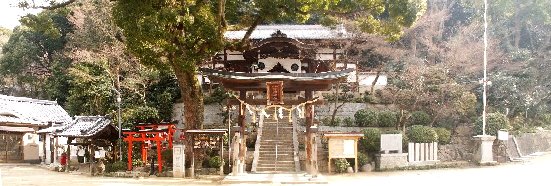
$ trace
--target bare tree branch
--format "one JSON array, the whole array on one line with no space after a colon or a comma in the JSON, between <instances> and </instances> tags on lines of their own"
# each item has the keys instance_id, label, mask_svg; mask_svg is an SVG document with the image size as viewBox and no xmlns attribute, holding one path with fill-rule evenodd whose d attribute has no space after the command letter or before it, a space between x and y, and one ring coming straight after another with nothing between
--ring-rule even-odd
<instances>
[{"instance_id":1,"label":"bare tree branch","mask_svg":"<svg viewBox=\"0 0 551 186\"><path fill-rule=\"evenodd\" d=\"M248 29L244 36L241 40L241 47L245 46L245 43L248 42L249 39L252 34L252 33L256 28L262 21L263 20L261 16L257 16L253 23L252 24Z\"/></svg>"},{"instance_id":2,"label":"bare tree branch","mask_svg":"<svg viewBox=\"0 0 551 186\"><path fill-rule=\"evenodd\" d=\"M50 6L34 6L34 5L27 8L37 8L41 9L52 10L60 8L65 7L77 1L75 0L70 0L60 3L51 4Z\"/></svg>"}]
</instances>

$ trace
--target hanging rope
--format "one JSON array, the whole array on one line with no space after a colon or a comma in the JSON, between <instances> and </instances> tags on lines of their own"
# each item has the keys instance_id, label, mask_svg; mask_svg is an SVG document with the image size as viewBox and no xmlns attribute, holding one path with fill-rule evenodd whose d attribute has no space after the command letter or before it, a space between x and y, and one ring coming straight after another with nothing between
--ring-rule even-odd
<instances>
[{"instance_id":1,"label":"hanging rope","mask_svg":"<svg viewBox=\"0 0 551 186\"><path fill-rule=\"evenodd\" d=\"M239 101L241 106L245 106L248 111L253 117L255 123L257 118L255 113L259 112L267 118L271 117L270 116L266 111L271 108L274 108L274 112L273 116L275 120L282 119L283 119L284 115L284 111L288 111L290 113L289 114L288 118L291 123L292 120L292 110L296 110L297 114L300 118L304 118L305 116L305 112L304 112L306 103L307 104L311 104L317 101L318 101L319 98L315 98L315 99L304 102L290 108L287 108L283 106L279 105L271 105L261 108L257 108L256 106L248 104L243 100L239 99L239 97L238 96L231 93L227 93L232 97L233 97ZM243 111L239 111L243 115ZM279 115L278 113L279 110Z\"/></svg>"}]
</instances>

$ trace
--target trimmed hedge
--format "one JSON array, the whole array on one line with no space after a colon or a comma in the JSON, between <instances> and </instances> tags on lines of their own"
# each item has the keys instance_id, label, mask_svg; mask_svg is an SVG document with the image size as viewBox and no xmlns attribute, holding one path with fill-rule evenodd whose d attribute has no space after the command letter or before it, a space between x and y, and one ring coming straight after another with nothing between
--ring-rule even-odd
<instances>
[{"instance_id":1,"label":"trimmed hedge","mask_svg":"<svg viewBox=\"0 0 551 186\"><path fill-rule=\"evenodd\" d=\"M416 143L427 143L436 142L438 139L437 133L435 131L432 127L425 126L419 125L412 125L408 130L407 135L410 141Z\"/></svg>"},{"instance_id":2,"label":"trimmed hedge","mask_svg":"<svg viewBox=\"0 0 551 186\"><path fill-rule=\"evenodd\" d=\"M438 143L443 145L445 144L449 144L451 141L451 133L448 129L444 128L436 128L434 129L437 134L438 138Z\"/></svg>"},{"instance_id":3,"label":"trimmed hedge","mask_svg":"<svg viewBox=\"0 0 551 186\"><path fill-rule=\"evenodd\" d=\"M353 127L354 125L354 120L350 117L346 117L348 118L343 119L342 124L343 122L344 126L349 127Z\"/></svg>"},{"instance_id":4,"label":"trimmed hedge","mask_svg":"<svg viewBox=\"0 0 551 186\"><path fill-rule=\"evenodd\" d=\"M423 111L416 111L412 113L409 119L409 123L411 126L416 125L421 125L426 126L430 124L431 120L431 119L430 115Z\"/></svg>"},{"instance_id":5,"label":"trimmed hedge","mask_svg":"<svg viewBox=\"0 0 551 186\"><path fill-rule=\"evenodd\" d=\"M498 113L489 113L488 115L487 113L486 128L486 134L488 135L497 136L497 132L501 129L511 130L511 127L508 120L504 114ZM482 135L482 117L479 117L474 127L475 135Z\"/></svg>"},{"instance_id":6,"label":"trimmed hedge","mask_svg":"<svg viewBox=\"0 0 551 186\"><path fill-rule=\"evenodd\" d=\"M363 109L358 111L354 114L354 118L357 126L360 127L368 127L366 126L376 127L377 125L377 114L376 112L372 110L367 110Z\"/></svg>"},{"instance_id":7,"label":"trimmed hedge","mask_svg":"<svg viewBox=\"0 0 551 186\"><path fill-rule=\"evenodd\" d=\"M395 112L389 111L383 111L378 113L378 123L379 127L391 127L395 126L398 121L398 119Z\"/></svg>"}]
</instances>

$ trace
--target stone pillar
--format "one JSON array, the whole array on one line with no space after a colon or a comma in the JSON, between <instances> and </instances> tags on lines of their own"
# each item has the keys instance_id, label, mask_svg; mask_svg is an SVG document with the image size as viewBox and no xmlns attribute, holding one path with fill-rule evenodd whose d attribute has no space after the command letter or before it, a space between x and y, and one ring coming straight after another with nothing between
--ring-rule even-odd
<instances>
[{"instance_id":1,"label":"stone pillar","mask_svg":"<svg viewBox=\"0 0 551 186\"><path fill-rule=\"evenodd\" d=\"M185 175L185 155L184 153L185 145L181 144L173 144L173 177L179 178L183 178Z\"/></svg>"},{"instance_id":2,"label":"stone pillar","mask_svg":"<svg viewBox=\"0 0 551 186\"><path fill-rule=\"evenodd\" d=\"M238 173L244 173L244 169L246 152L246 137L247 139L246 130L245 115L246 109L244 104L240 104L239 108L239 112L238 121L240 128L239 134L242 136L240 136L239 147L239 155L238 160L239 158L238 165ZM246 98L246 91L241 90L240 92L239 99L241 100L245 100Z\"/></svg>"},{"instance_id":3,"label":"stone pillar","mask_svg":"<svg viewBox=\"0 0 551 186\"><path fill-rule=\"evenodd\" d=\"M473 137L478 146L478 148L475 154L474 161L481 165L495 164L497 162L493 160L493 143L496 138L495 136L483 135L478 135Z\"/></svg>"},{"instance_id":4,"label":"stone pillar","mask_svg":"<svg viewBox=\"0 0 551 186\"><path fill-rule=\"evenodd\" d=\"M233 139L232 144L232 150L233 148L232 156L233 162L232 171L232 175L235 176L239 174L240 174L240 168L239 168L241 165L239 157L240 145L241 138L240 140L240 138L241 136L239 132L236 132Z\"/></svg>"},{"instance_id":5,"label":"stone pillar","mask_svg":"<svg viewBox=\"0 0 551 186\"><path fill-rule=\"evenodd\" d=\"M305 142L306 158L305 165L306 171L308 174L312 174L312 160L313 152L312 133L311 128L313 125L313 113L312 104L305 104L305 113L306 127ZM312 96L312 91L307 90L306 92L305 90L305 97L307 101L311 100L313 95Z\"/></svg>"}]
</instances>

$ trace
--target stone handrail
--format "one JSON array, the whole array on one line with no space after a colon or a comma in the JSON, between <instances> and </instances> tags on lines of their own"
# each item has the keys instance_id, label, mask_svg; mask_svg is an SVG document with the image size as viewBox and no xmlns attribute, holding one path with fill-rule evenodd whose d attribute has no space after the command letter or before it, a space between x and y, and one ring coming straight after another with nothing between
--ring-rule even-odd
<instances>
[{"instance_id":1,"label":"stone handrail","mask_svg":"<svg viewBox=\"0 0 551 186\"><path fill-rule=\"evenodd\" d=\"M260 154L261 138L263 131L263 125L264 115L262 114L260 114L258 130L257 131L257 138L255 144L255 150L253 156L253 160L251 170L251 172L256 172L256 171L258 164L259 156Z\"/></svg>"},{"instance_id":2,"label":"stone handrail","mask_svg":"<svg viewBox=\"0 0 551 186\"><path fill-rule=\"evenodd\" d=\"M293 142L294 150L293 150L295 166L295 170L296 172L300 172L300 168L299 153L299 143L298 138L297 125L298 121L297 120L298 115L296 115L292 117L293 135ZM292 114L291 112L290 114Z\"/></svg>"}]
</instances>

